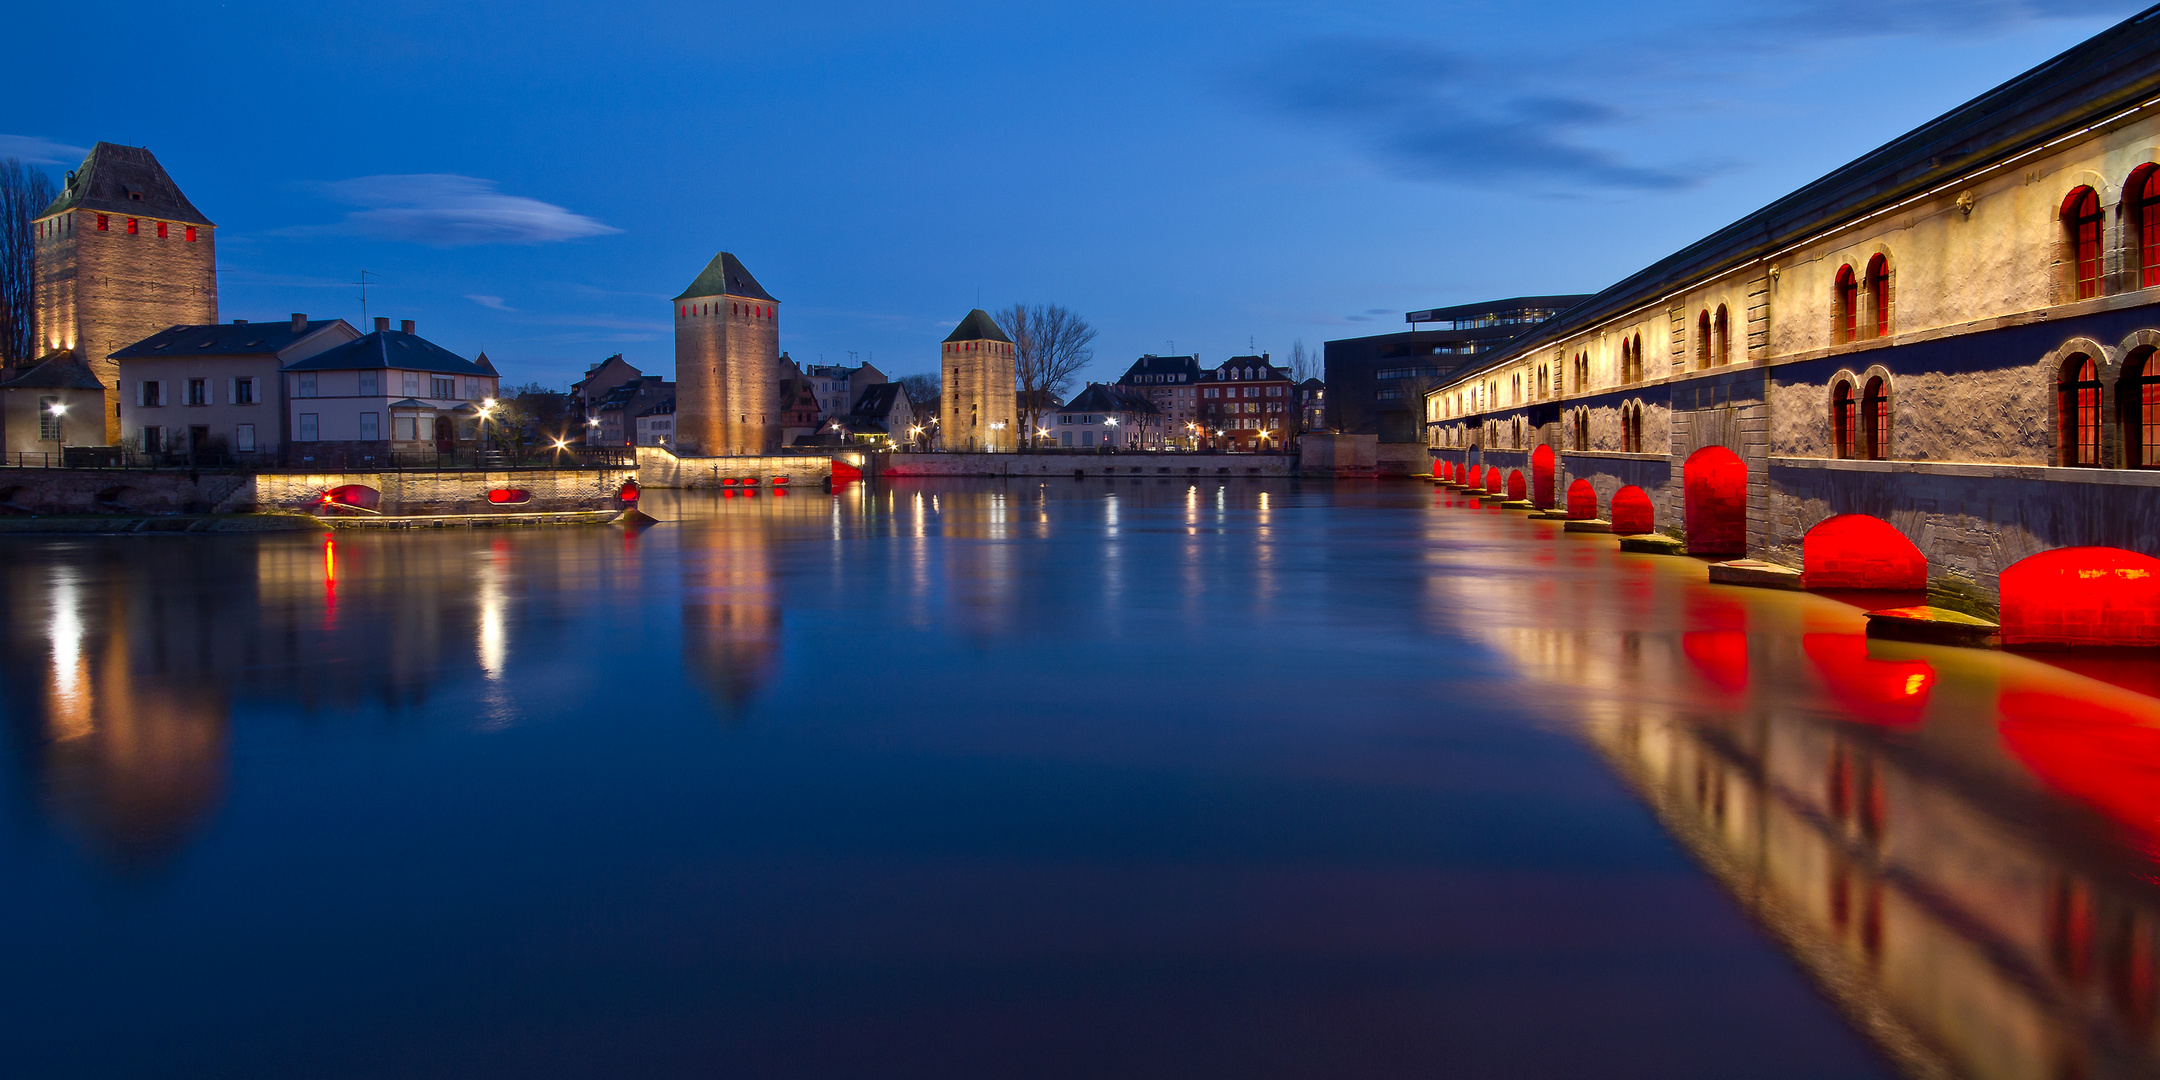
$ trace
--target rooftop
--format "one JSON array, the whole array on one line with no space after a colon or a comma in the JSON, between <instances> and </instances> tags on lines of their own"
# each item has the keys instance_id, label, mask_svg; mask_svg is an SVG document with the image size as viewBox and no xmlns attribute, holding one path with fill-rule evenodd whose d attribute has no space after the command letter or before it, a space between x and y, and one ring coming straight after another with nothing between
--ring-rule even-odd
<instances>
[{"instance_id":1,"label":"rooftop","mask_svg":"<svg viewBox=\"0 0 2160 1080\"><path fill-rule=\"evenodd\" d=\"M58 197L37 216L41 218L76 209L95 210L210 226L214 225L185 196L147 148L123 146L102 141L95 144L78 169L68 175L67 182Z\"/></svg>"},{"instance_id":2,"label":"rooftop","mask_svg":"<svg viewBox=\"0 0 2160 1080\"><path fill-rule=\"evenodd\" d=\"M304 371L378 369L398 369L460 375L487 375L491 372L414 334L399 331L381 330L286 365L284 371Z\"/></svg>"},{"instance_id":3,"label":"rooftop","mask_svg":"<svg viewBox=\"0 0 2160 1080\"><path fill-rule=\"evenodd\" d=\"M779 302L764 289L731 252L722 251L713 258L704 269L683 292L673 299L678 301L695 297L728 296L775 302Z\"/></svg>"},{"instance_id":4,"label":"rooftop","mask_svg":"<svg viewBox=\"0 0 2160 1080\"><path fill-rule=\"evenodd\" d=\"M980 340L996 341L1011 344L1011 340L990 315L978 308L972 310L943 341L947 343Z\"/></svg>"},{"instance_id":5,"label":"rooftop","mask_svg":"<svg viewBox=\"0 0 2160 1080\"><path fill-rule=\"evenodd\" d=\"M190 357L274 354L303 339L333 326L346 325L342 319L304 321L301 331L295 332L291 321L240 322L215 324L176 325L110 354L111 359L139 359L174 356Z\"/></svg>"}]
</instances>

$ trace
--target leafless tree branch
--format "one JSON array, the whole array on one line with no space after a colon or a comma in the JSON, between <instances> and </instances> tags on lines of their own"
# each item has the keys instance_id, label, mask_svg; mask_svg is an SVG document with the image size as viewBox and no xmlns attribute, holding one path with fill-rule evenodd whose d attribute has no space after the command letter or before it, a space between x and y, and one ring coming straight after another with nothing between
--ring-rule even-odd
<instances>
[{"instance_id":1,"label":"leafless tree branch","mask_svg":"<svg viewBox=\"0 0 2160 1080\"><path fill-rule=\"evenodd\" d=\"M11 367L27 364L38 356L34 325L35 305L33 219L55 199L56 189L44 172L11 157L0 162L0 362Z\"/></svg>"},{"instance_id":2,"label":"leafless tree branch","mask_svg":"<svg viewBox=\"0 0 2160 1080\"><path fill-rule=\"evenodd\" d=\"M1016 378L1024 445L1032 445L1040 423L1042 394L1047 393L1062 398L1080 369L1092 360L1091 344L1098 332L1081 317L1058 304L1013 304L992 316L1015 344Z\"/></svg>"}]
</instances>

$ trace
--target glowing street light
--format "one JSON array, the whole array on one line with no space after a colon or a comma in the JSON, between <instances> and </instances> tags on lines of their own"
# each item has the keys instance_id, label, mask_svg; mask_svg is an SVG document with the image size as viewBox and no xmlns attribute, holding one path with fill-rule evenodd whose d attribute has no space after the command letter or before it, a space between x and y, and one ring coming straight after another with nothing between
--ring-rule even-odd
<instances>
[{"instance_id":1,"label":"glowing street light","mask_svg":"<svg viewBox=\"0 0 2160 1080\"><path fill-rule=\"evenodd\" d=\"M49 406L49 411L55 416L63 416L67 409L66 403L56 402Z\"/></svg>"}]
</instances>

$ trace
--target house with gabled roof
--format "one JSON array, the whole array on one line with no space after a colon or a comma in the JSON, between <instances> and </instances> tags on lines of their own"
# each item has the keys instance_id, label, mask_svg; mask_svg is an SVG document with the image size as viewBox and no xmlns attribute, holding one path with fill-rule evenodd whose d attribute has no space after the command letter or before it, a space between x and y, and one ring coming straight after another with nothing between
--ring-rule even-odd
<instances>
[{"instance_id":1,"label":"house with gabled roof","mask_svg":"<svg viewBox=\"0 0 2160 1080\"><path fill-rule=\"evenodd\" d=\"M283 367L361 338L359 331L341 319L310 320L304 313L293 313L288 320L173 326L113 353L120 389L117 412L125 444L147 454L190 454L200 458L276 458L290 438L280 390Z\"/></svg>"},{"instance_id":2,"label":"house with gabled roof","mask_svg":"<svg viewBox=\"0 0 2160 1080\"><path fill-rule=\"evenodd\" d=\"M65 446L105 446L105 394L103 384L84 362L64 350L0 383L0 444L12 462L61 465ZM35 462L14 455L41 455Z\"/></svg>"},{"instance_id":3,"label":"house with gabled roof","mask_svg":"<svg viewBox=\"0 0 2160 1080\"><path fill-rule=\"evenodd\" d=\"M480 409L499 394L499 376L490 364L468 360L419 336L411 319L391 331L388 318L377 318L374 332L283 367L292 464L319 464L333 460L365 465L389 453L446 453L473 447L480 438Z\"/></svg>"},{"instance_id":4,"label":"house with gabled roof","mask_svg":"<svg viewBox=\"0 0 2160 1080\"><path fill-rule=\"evenodd\" d=\"M1057 447L1077 449L1163 449L1165 435L1163 414L1146 395L1099 383L1091 383L1056 412L1053 438Z\"/></svg>"}]
</instances>

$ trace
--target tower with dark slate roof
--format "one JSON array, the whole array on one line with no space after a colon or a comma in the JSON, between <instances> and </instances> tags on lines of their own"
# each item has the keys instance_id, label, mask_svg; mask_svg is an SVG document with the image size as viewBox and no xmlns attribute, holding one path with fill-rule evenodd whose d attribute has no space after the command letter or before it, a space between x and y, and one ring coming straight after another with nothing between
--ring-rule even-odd
<instances>
[{"instance_id":1,"label":"tower with dark slate roof","mask_svg":"<svg viewBox=\"0 0 2160 1080\"><path fill-rule=\"evenodd\" d=\"M704 455L757 454L777 450L780 431L777 398L777 302L730 252L720 252L674 301L676 357L676 445L683 453Z\"/></svg>"},{"instance_id":2,"label":"tower with dark slate roof","mask_svg":"<svg viewBox=\"0 0 2160 1080\"><path fill-rule=\"evenodd\" d=\"M1011 451L1017 447L1016 408L1016 354L1014 343L986 312L975 308L943 342L939 436L946 450Z\"/></svg>"},{"instance_id":3,"label":"tower with dark slate roof","mask_svg":"<svg viewBox=\"0 0 2160 1080\"><path fill-rule=\"evenodd\" d=\"M44 355L70 351L107 387L105 424L108 443L120 439L118 365L112 353L177 324L210 324L219 321L213 224L190 202L148 149L99 142L69 179L60 195L33 221L37 342Z\"/></svg>"}]
</instances>

